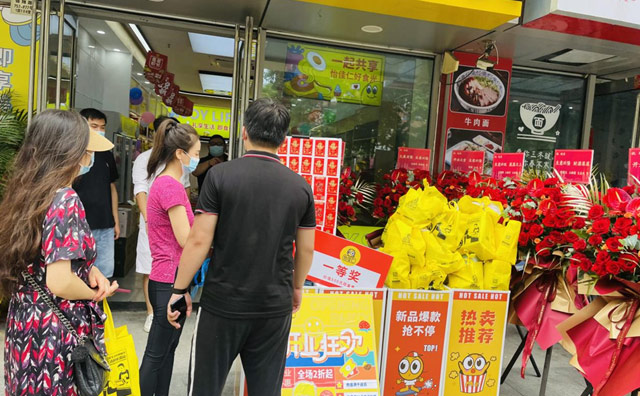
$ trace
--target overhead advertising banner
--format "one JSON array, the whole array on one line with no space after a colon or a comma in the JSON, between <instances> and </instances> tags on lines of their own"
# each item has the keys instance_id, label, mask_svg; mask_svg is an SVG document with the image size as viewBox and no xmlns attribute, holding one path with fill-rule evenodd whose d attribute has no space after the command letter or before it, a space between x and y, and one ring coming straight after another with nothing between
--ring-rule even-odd
<instances>
[{"instance_id":1,"label":"overhead advertising banner","mask_svg":"<svg viewBox=\"0 0 640 396\"><path fill-rule=\"evenodd\" d=\"M19 109L26 109L28 97L30 54L31 20L30 15L24 15L12 13L10 7L0 7L2 18L0 22L0 92L7 90L13 90L12 103ZM39 26L37 30L36 57L39 53Z\"/></svg>"},{"instance_id":2,"label":"overhead advertising banner","mask_svg":"<svg viewBox=\"0 0 640 396\"><path fill-rule=\"evenodd\" d=\"M340 287L352 289L361 288L382 288L394 257L321 231L316 231L313 263L307 278L312 281L321 285L331 287Z\"/></svg>"},{"instance_id":3,"label":"overhead advertising banner","mask_svg":"<svg viewBox=\"0 0 640 396\"><path fill-rule=\"evenodd\" d=\"M389 290L390 295L387 309L383 355L384 364L381 379L384 395L414 396L419 395L444 396L444 376L443 365L446 355L448 322L450 315L451 292L435 291Z\"/></svg>"},{"instance_id":4,"label":"overhead advertising banner","mask_svg":"<svg viewBox=\"0 0 640 396\"><path fill-rule=\"evenodd\" d=\"M325 395L379 396L377 348L375 333L372 297L368 295L310 294L304 297L301 310L294 315L290 333L282 391L282 396Z\"/></svg>"},{"instance_id":5,"label":"overhead advertising banner","mask_svg":"<svg viewBox=\"0 0 640 396\"><path fill-rule=\"evenodd\" d=\"M383 85L385 61L384 56L370 53L363 53L311 45L303 43L288 43L285 63L284 84L284 95L330 101L335 99L339 102L378 106L381 104Z\"/></svg>"},{"instance_id":6,"label":"overhead advertising banner","mask_svg":"<svg viewBox=\"0 0 640 396\"><path fill-rule=\"evenodd\" d=\"M446 169L450 169L453 151L482 151L486 152L483 173L491 174L493 159L494 154L503 152L507 117L507 105L509 98L509 92L512 63L511 59L501 58L491 58L495 63L495 67L489 70L482 70L475 67L479 55L475 54L455 52L460 64L458 71L453 74L453 80L449 88L449 101L447 110L444 165Z\"/></svg>"},{"instance_id":7,"label":"overhead advertising banner","mask_svg":"<svg viewBox=\"0 0 640 396\"><path fill-rule=\"evenodd\" d=\"M182 123L189 124L195 128L199 135L204 136L220 135L225 138L229 138L229 133L231 114L230 108L194 105L192 115L188 117L182 116L172 112L168 115L171 117L175 117Z\"/></svg>"},{"instance_id":8,"label":"overhead advertising banner","mask_svg":"<svg viewBox=\"0 0 640 396\"><path fill-rule=\"evenodd\" d=\"M454 290L450 323L450 333L446 361L444 395L453 396L473 394L480 396L499 396L500 377L504 344L509 297L509 292L493 292L473 290Z\"/></svg>"}]
</instances>

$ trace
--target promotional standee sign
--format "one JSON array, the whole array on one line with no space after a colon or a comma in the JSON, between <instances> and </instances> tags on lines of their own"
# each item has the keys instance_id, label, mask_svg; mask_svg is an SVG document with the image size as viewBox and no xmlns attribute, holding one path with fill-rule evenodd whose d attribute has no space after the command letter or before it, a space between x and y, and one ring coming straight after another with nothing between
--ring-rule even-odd
<instances>
[{"instance_id":1,"label":"promotional standee sign","mask_svg":"<svg viewBox=\"0 0 640 396\"><path fill-rule=\"evenodd\" d=\"M324 138L296 138L288 137L278 150L278 154L283 164L302 176L312 187L315 203L317 229L334 234L337 227L340 177L340 170L344 155L344 144L342 139Z\"/></svg>"},{"instance_id":2,"label":"promotional standee sign","mask_svg":"<svg viewBox=\"0 0 640 396\"><path fill-rule=\"evenodd\" d=\"M525 153L499 153L494 156L494 159L492 175L495 179L501 180L507 178L514 180L519 180L523 174L525 159Z\"/></svg>"},{"instance_id":3,"label":"promotional standee sign","mask_svg":"<svg viewBox=\"0 0 640 396\"><path fill-rule=\"evenodd\" d=\"M398 147L398 160L396 165L396 169L405 169L411 171L418 169L425 171L430 171L431 149L410 148L406 147Z\"/></svg>"},{"instance_id":4,"label":"promotional standee sign","mask_svg":"<svg viewBox=\"0 0 640 396\"><path fill-rule=\"evenodd\" d=\"M475 151L453 150L451 154L451 164L450 169L453 171L459 172L463 174L467 174L474 171L483 174L485 161L485 151Z\"/></svg>"},{"instance_id":5,"label":"promotional standee sign","mask_svg":"<svg viewBox=\"0 0 640 396\"><path fill-rule=\"evenodd\" d=\"M307 279L324 286L333 287L339 287L351 289L374 288L382 288L394 257L324 232L316 231L313 262Z\"/></svg>"},{"instance_id":6,"label":"promotional standee sign","mask_svg":"<svg viewBox=\"0 0 640 396\"><path fill-rule=\"evenodd\" d=\"M590 182L593 165L593 150L584 150L579 149L575 150L555 150L554 161L554 170L566 183L589 184Z\"/></svg>"},{"instance_id":7,"label":"promotional standee sign","mask_svg":"<svg viewBox=\"0 0 640 396\"><path fill-rule=\"evenodd\" d=\"M385 343L382 351L384 364L381 377L381 386L385 396L445 395L443 386L444 378L443 365L447 346L446 341L450 308L451 293L446 291L403 290L390 290L387 307Z\"/></svg>"},{"instance_id":8,"label":"promotional standee sign","mask_svg":"<svg viewBox=\"0 0 640 396\"><path fill-rule=\"evenodd\" d=\"M497 63L492 70L482 70L475 67L479 55L475 54L455 52L456 56L460 62L459 70L454 73L449 93L449 101L447 111L446 128L445 169L452 169L452 157L454 151L485 151L483 174L491 174L493 155L503 152L507 117L507 109L512 61L504 58L496 59Z\"/></svg>"},{"instance_id":9,"label":"promotional standee sign","mask_svg":"<svg viewBox=\"0 0 640 396\"><path fill-rule=\"evenodd\" d=\"M494 292L474 290L452 290L453 298L450 323L450 332L446 357L445 380L445 388L444 395L451 396L474 394L481 396L499 396L500 375L501 371L509 296L509 292Z\"/></svg>"}]
</instances>

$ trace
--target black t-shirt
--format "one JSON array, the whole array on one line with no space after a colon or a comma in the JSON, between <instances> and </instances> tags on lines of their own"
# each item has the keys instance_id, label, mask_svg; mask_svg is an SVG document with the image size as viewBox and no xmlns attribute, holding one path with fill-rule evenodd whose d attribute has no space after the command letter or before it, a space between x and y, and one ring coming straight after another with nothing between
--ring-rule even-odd
<instances>
[{"instance_id":1,"label":"black t-shirt","mask_svg":"<svg viewBox=\"0 0 640 396\"><path fill-rule=\"evenodd\" d=\"M250 150L243 158L217 165L208 171L199 199L196 211L200 215L219 215L213 244L214 248L212 262L207 274L200 306L211 313L230 318L251 318L284 316L292 312L293 263L293 244L298 228L315 228L315 206L311 186L300 176L281 164L276 154Z\"/></svg>"},{"instance_id":2,"label":"black t-shirt","mask_svg":"<svg viewBox=\"0 0 640 396\"><path fill-rule=\"evenodd\" d=\"M114 183L119 178L114 157L111 151L106 152L95 152L94 163L89 172L77 178L73 185L73 189L77 192L82 202L86 212L86 217L91 229L100 229L113 228L115 224L112 211L111 183Z\"/></svg>"},{"instance_id":3,"label":"black t-shirt","mask_svg":"<svg viewBox=\"0 0 640 396\"><path fill-rule=\"evenodd\" d=\"M198 176L197 175L198 184L198 188L200 192L202 189L203 184L209 169L211 169L211 167L210 166L207 170ZM209 155L205 157L200 159L199 164L209 161L214 158L212 155ZM227 160L226 154L222 159L226 162Z\"/></svg>"}]
</instances>

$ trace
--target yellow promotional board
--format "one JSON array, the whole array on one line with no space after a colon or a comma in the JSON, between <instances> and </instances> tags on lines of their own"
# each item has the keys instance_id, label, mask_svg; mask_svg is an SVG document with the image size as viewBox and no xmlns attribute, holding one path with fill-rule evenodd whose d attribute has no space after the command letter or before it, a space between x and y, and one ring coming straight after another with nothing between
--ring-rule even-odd
<instances>
[{"instance_id":1,"label":"yellow promotional board","mask_svg":"<svg viewBox=\"0 0 640 396\"><path fill-rule=\"evenodd\" d=\"M509 292L501 292L474 290L453 290L453 303L451 312L450 327L445 373L445 385L444 394L448 396L464 395L493 396L499 394L499 390L509 297Z\"/></svg>"},{"instance_id":2,"label":"yellow promotional board","mask_svg":"<svg viewBox=\"0 0 640 396\"><path fill-rule=\"evenodd\" d=\"M381 104L383 85L385 61L384 56L370 53L363 53L300 43L288 43L285 63L284 84L284 95L307 98L377 106Z\"/></svg>"},{"instance_id":3,"label":"yellow promotional board","mask_svg":"<svg viewBox=\"0 0 640 396\"><path fill-rule=\"evenodd\" d=\"M26 108L28 99L30 54L31 17L27 15L15 14L10 11L10 7L0 7L0 11L2 18L0 22L0 92L11 89L13 94L12 100L15 107L21 109ZM36 54L39 52L37 44Z\"/></svg>"},{"instance_id":4,"label":"yellow promotional board","mask_svg":"<svg viewBox=\"0 0 640 396\"><path fill-rule=\"evenodd\" d=\"M231 110L227 107L220 107L202 106L195 104L193 110L193 114L188 117L178 115L173 112L169 112L169 116L177 118L182 123L189 124L195 128L199 135L204 136L220 135L225 138L229 137L230 124L231 118Z\"/></svg>"},{"instance_id":5,"label":"yellow promotional board","mask_svg":"<svg viewBox=\"0 0 640 396\"><path fill-rule=\"evenodd\" d=\"M301 396L314 395L318 396L341 395L375 396L379 394L377 348L372 295L309 294L304 297L301 310L294 315L290 334L282 392L282 396Z\"/></svg>"}]
</instances>

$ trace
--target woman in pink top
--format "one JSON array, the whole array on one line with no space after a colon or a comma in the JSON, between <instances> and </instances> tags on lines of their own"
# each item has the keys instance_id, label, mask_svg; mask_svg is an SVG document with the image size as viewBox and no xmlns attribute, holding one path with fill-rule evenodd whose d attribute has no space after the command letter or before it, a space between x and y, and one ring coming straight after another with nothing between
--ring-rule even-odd
<instances>
[{"instance_id":1,"label":"woman in pink top","mask_svg":"<svg viewBox=\"0 0 640 396\"><path fill-rule=\"evenodd\" d=\"M150 189L147 207L147 223L152 262L149 285L149 297L154 310L154 317L140 371L140 384L142 396L165 396L169 394L175 350L178 344L182 329L175 329L167 320L166 308L172 293L172 289L180 258L194 219L194 215L181 179L184 172L191 172L198 166L200 147L199 138L194 128L186 124L179 124L169 118L161 124L155 136L153 150L149 160L147 171L150 177L155 174L158 168L165 166L164 170L155 179Z\"/></svg>"}]
</instances>

